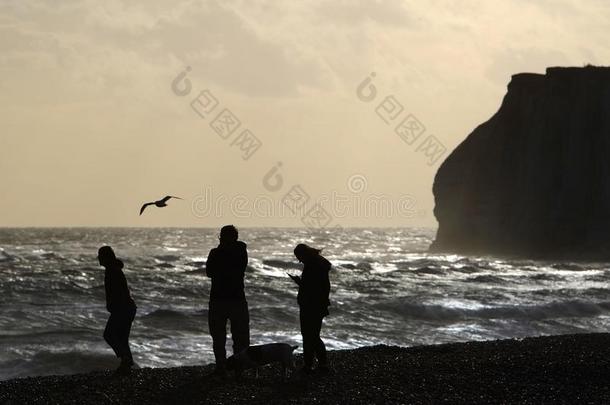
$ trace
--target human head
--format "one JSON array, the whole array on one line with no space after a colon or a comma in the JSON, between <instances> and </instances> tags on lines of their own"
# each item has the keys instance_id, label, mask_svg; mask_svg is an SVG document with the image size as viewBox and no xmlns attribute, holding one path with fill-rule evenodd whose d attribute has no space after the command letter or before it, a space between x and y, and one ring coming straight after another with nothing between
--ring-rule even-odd
<instances>
[{"instance_id":1,"label":"human head","mask_svg":"<svg viewBox=\"0 0 610 405\"><path fill-rule=\"evenodd\" d=\"M108 267L114 264L117 260L116 256L113 250L110 246L102 246L98 251L98 260L101 266Z\"/></svg>"},{"instance_id":2,"label":"human head","mask_svg":"<svg viewBox=\"0 0 610 405\"><path fill-rule=\"evenodd\" d=\"M221 228L219 239L221 244L234 242L238 240L238 231L236 227L232 225L226 225Z\"/></svg>"},{"instance_id":3,"label":"human head","mask_svg":"<svg viewBox=\"0 0 610 405\"><path fill-rule=\"evenodd\" d=\"M314 257L319 256L321 250L309 246L305 244L298 244L294 250L295 257L301 262L305 262Z\"/></svg>"}]
</instances>

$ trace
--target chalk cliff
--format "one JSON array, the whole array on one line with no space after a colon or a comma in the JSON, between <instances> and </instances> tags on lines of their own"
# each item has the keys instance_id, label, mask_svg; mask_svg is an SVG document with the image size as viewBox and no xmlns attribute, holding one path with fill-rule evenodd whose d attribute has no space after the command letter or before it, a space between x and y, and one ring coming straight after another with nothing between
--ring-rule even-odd
<instances>
[{"instance_id":1,"label":"chalk cliff","mask_svg":"<svg viewBox=\"0 0 610 405\"><path fill-rule=\"evenodd\" d=\"M471 253L514 254L532 257L610 257L610 67L587 66L582 68L562 67L547 68L546 74L521 73L513 76L500 108L489 120L476 128L442 163L434 179L435 213L439 226L432 250Z\"/></svg>"}]
</instances>

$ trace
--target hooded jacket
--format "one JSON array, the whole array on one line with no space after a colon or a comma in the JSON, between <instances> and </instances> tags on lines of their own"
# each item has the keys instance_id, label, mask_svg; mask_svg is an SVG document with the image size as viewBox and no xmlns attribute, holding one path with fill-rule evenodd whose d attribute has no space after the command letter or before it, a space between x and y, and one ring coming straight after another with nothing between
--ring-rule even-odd
<instances>
[{"instance_id":1,"label":"hooded jacket","mask_svg":"<svg viewBox=\"0 0 610 405\"><path fill-rule=\"evenodd\" d=\"M122 270L124 266L123 262L117 259L114 265L106 268L104 281L106 296L106 308L110 313L131 310L136 308L135 302L130 295L130 293L125 276Z\"/></svg>"},{"instance_id":2,"label":"hooded jacket","mask_svg":"<svg viewBox=\"0 0 610 405\"><path fill-rule=\"evenodd\" d=\"M206 261L206 275L211 278L212 284L211 283L210 301L245 301L244 282L244 278L248 260L246 243L240 241L236 241L231 243L222 243L218 247L211 250Z\"/></svg>"}]
</instances>

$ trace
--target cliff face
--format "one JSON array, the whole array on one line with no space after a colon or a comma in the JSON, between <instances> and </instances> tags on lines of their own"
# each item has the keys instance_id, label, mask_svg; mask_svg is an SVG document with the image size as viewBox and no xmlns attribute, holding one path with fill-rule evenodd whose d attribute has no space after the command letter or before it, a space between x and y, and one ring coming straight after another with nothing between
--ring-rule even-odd
<instances>
[{"instance_id":1,"label":"cliff face","mask_svg":"<svg viewBox=\"0 0 610 405\"><path fill-rule=\"evenodd\" d=\"M480 125L451 153L438 170L434 180L435 214L440 226L431 250L467 253L492 253L555 257L570 256L603 256L610 252L610 68L598 67L578 68L548 68L545 74L518 74L513 76L499 111L488 121Z\"/></svg>"}]
</instances>

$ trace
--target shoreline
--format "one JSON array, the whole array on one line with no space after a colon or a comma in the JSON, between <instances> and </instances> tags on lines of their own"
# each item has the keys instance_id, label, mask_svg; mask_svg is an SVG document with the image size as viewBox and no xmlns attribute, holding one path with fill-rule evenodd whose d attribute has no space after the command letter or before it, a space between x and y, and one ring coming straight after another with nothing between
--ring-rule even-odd
<instances>
[{"instance_id":1,"label":"shoreline","mask_svg":"<svg viewBox=\"0 0 610 405\"><path fill-rule=\"evenodd\" d=\"M333 370L330 374L305 376L296 373L283 383L277 365L262 367L259 380L255 379L252 371L247 372L239 382L231 376L225 379L210 376L214 365L170 368L148 368L133 370L129 376L117 377L110 371L70 375L29 377L0 381L0 404L68 403L109 404L117 403L144 404L184 403L188 404L207 403L214 404L245 403L249 404L290 403L441 403L610 403L610 333L549 336L478 342L455 343L427 346L404 347L377 345L348 350L329 351L329 360Z\"/></svg>"}]
</instances>

